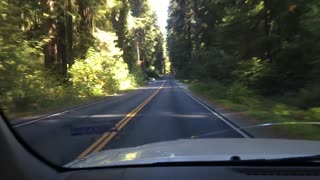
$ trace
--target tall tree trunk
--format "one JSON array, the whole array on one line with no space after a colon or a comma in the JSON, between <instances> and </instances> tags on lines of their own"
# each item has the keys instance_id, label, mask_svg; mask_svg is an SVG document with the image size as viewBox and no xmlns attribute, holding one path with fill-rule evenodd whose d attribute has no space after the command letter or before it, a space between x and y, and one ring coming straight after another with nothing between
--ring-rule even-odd
<instances>
[{"instance_id":1,"label":"tall tree trunk","mask_svg":"<svg viewBox=\"0 0 320 180\"><path fill-rule=\"evenodd\" d=\"M272 45L270 41L271 29L271 20L270 15L269 4L268 0L264 0L265 9L264 24L266 39L267 39L266 46L266 58L271 62L273 61L272 52Z\"/></svg>"},{"instance_id":2,"label":"tall tree trunk","mask_svg":"<svg viewBox=\"0 0 320 180\"><path fill-rule=\"evenodd\" d=\"M54 70L57 59L57 47L55 35L56 31L56 21L52 17L54 13L54 0L42 0L41 2L42 4L43 12L49 15L49 18L46 20L47 22L43 24L43 28L44 34L50 38L49 42L48 43L44 45L43 49L44 53L44 66L49 69Z\"/></svg>"},{"instance_id":3,"label":"tall tree trunk","mask_svg":"<svg viewBox=\"0 0 320 180\"><path fill-rule=\"evenodd\" d=\"M135 42L136 56L137 60L136 58L136 66L138 69L142 69L142 63L144 63L143 60L143 49L141 49L141 44L140 44L142 37L142 29L135 29Z\"/></svg>"},{"instance_id":4,"label":"tall tree trunk","mask_svg":"<svg viewBox=\"0 0 320 180\"><path fill-rule=\"evenodd\" d=\"M78 0L78 5L79 7L78 12L81 18L80 25L80 26L87 34L91 34L92 33L93 25L93 18L92 14L91 9L87 1L88 0Z\"/></svg>"},{"instance_id":5,"label":"tall tree trunk","mask_svg":"<svg viewBox=\"0 0 320 180\"><path fill-rule=\"evenodd\" d=\"M66 44L66 36L65 19L65 13L64 9L61 8L63 7L58 7L58 14L57 33L57 48L58 52L57 52L59 67L59 74L63 75L61 76L66 76L67 72L67 63Z\"/></svg>"},{"instance_id":6,"label":"tall tree trunk","mask_svg":"<svg viewBox=\"0 0 320 180\"><path fill-rule=\"evenodd\" d=\"M69 66L70 67L74 64L73 53L73 26L72 15L70 14L72 10L72 7L71 0L67 0L66 8L68 12L67 14L66 12L66 41L67 49L66 47L67 53L67 63Z\"/></svg>"},{"instance_id":7,"label":"tall tree trunk","mask_svg":"<svg viewBox=\"0 0 320 180\"><path fill-rule=\"evenodd\" d=\"M191 17L189 17L191 16L187 17L187 26L186 30L187 38L186 49L187 47L188 58L191 58L193 48L192 35L192 28L191 21Z\"/></svg>"},{"instance_id":8,"label":"tall tree trunk","mask_svg":"<svg viewBox=\"0 0 320 180\"><path fill-rule=\"evenodd\" d=\"M89 47L92 45L93 41L92 30L93 32L93 17L90 6L89 5L87 1L88 0L77 0L78 6L78 13L80 16L81 17L79 30L80 32L80 41L79 48L81 52L80 55L81 58L84 58Z\"/></svg>"},{"instance_id":9,"label":"tall tree trunk","mask_svg":"<svg viewBox=\"0 0 320 180\"><path fill-rule=\"evenodd\" d=\"M120 48L123 50L125 49L125 37L127 21L127 17L129 10L129 6L127 0L122 0L122 6L120 10L119 17L119 22L118 20L119 27L117 31L117 34L119 38L118 43Z\"/></svg>"},{"instance_id":10,"label":"tall tree trunk","mask_svg":"<svg viewBox=\"0 0 320 180\"><path fill-rule=\"evenodd\" d=\"M199 9L199 0L194 0L193 5L194 18L195 22L196 22L194 26L193 25L195 35L194 36L194 43L195 49L197 52L200 48L200 27L199 27L201 23L201 20L199 16L200 16Z\"/></svg>"},{"instance_id":11,"label":"tall tree trunk","mask_svg":"<svg viewBox=\"0 0 320 180\"><path fill-rule=\"evenodd\" d=\"M136 50L136 59L137 57L136 62L136 66L139 68L141 68L141 64L140 53L140 47L139 42L137 39L135 44Z\"/></svg>"},{"instance_id":12,"label":"tall tree trunk","mask_svg":"<svg viewBox=\"0 0 320 180\"><path fill-rule=\"evenodd\" d=\"M129 6L127 0L122 0L122 3L121 8L117 9L118 8L114 8L112 12L111 19L112 25L118 37L118 47L122 49L123 51L125 48L125 37L127 29L126 30L128 11L129 13Z\"/></svg>"}]
</instances>

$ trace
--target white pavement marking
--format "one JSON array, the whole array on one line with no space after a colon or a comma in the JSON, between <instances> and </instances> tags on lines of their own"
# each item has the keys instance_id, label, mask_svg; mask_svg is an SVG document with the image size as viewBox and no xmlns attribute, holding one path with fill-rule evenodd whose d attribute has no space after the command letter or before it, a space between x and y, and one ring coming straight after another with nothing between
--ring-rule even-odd
<instances>
[{"instance_id":1,"label":"white pavement marking","mask_svg":"<svg viewBox=\"0 0 320 180\"><path fill-rule=\"evenodd\" d=\"M105 99L92 103L86 105L71 109L61 112L50 115L40 118L30 121L24 123L20 123L11 127L16 128L24 126L35 123L42 120L57 116L74 111L91 106L95 105L99 103L106 102L104 101L109 101L118 97L120 96L115 96L114 97L106 99ZM132 92L133 92L135 91L132 91L125 93L121 95L122 96L128 94Z\"/></svg>"},{"instance_id":2,"label":"white pavement marking","mask_svg":"<svg viewBox=\"0 0 320 180\"><path fill-rule=\"evenodd\" d=\"M245 138L252 138L238 128L223 117L219 114L210 109L209 107L201 102L197 99L193 97L190 93L185 90L185 88L180 85L178 85L182 90L186 94L191 98L202 106L210 112L221 120L233 129L240 134Z\"/></svg>"},{"instance_id":3,"label":"white pavement marking","mask_svg":"<svg viewBox=\"0 0 320 180\"><path fill-rule=\"evenodd\" d=\"M24 123L20 123L16 125L13 125L12 128L17 128L23 126L24 126L35 123L39 121L53 117L60 115L77 110L87 107L92 106L99 103L111 100L115 98L119 97L119 95L116 96L111 98L105 99L92 103L82 106L65 111L58 113L42 117L43 118L40 118L30 121ZM145 88L146 87L142 87L140 88L139 88L135 90L122 94L120 95L123 96L136 91L137 90Z\"/></svg>"}]
</instances>

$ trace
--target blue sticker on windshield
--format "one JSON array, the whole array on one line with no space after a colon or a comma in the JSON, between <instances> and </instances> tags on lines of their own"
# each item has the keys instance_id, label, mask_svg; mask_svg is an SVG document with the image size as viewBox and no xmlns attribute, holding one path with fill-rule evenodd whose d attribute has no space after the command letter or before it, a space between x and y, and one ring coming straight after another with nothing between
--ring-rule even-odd
<instances>
[{"instance_id":1,"label":"blue sticker on windshield","mask_svg":"<svg viewBox=\"0 0 320 180\"><path fill-rule=\"evenodd\" d=\"M75 127L73 127L70 129L70 133L72 136L87 135L98 134L102 134L106 132L112 132L117 131L113 124L109 123L110 124L97 124L83 125Z\"/></svg>"}]
</instances>

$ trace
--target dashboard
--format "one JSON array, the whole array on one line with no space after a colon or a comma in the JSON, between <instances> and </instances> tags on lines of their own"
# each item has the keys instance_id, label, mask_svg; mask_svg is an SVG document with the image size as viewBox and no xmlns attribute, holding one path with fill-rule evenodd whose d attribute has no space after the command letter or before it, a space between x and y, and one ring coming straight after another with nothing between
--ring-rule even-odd
<instances>
[{"instance_id":1,"label":"dashboard","mask_svg":"<svg viewBox=\"0 0 320 180\"><path fill-rule=\"evenodd\" d=\"M69 174L66 178L68 180L113 180L111 179L120 180L139 180L143 179L152 180L175 180L179 179L188 180L215 180L213 179L222 180L222 179L229 180L235 179L240 180L249 180L253 179L257 180L272 179L274 180L279 179L283 180L284 179L292 180L299 179L307 180L316 179L320 179L320 168L316 168L296 167L292 168L284 167L262 167L258 168L254 167L217 167L197 166L195 167L153 167L123 168L119 168L94 170L80 171Z\"/></svg>"}]
</instances>

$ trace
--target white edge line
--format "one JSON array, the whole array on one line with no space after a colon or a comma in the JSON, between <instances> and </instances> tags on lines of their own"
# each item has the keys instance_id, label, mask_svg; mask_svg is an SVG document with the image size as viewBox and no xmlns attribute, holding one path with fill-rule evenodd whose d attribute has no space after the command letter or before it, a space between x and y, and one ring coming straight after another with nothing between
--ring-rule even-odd
<instances>
[{"instance_id":1,"label":"white edge line","mask_svg":"<svg viewBox=\"0 0 320 180\"><path fill-rule=\"evenodd\" d=\"M111 100L116 98L120 96L115 96L110 98L105 99L92 103L90 103L86 105L71 109L61 112L50 115L40 118L30 121L23 123L22 123L12 126L12 128L16 128L27 125L35 123L39 121L53 117L67 113L74 111L91 106L96 105L96 104ZM133 92L135 91L132 91L122 94L122 96L128 94L132 92Z\"/></svg>"},{"instance_id":2,"label":"white edge line","mask_svg":"<svg viewBox=\"0 0 320 180\"><path fill-rule=\"evenodd\" d=\"M251 138L248 135L243 132L238 128L232 124L220 115L217 113L213 111L208 107L188 93L185 88L180 85L178 85L182 90L183 88L183 92L184 92L195 101L197 102L206 109L221 120L244 137L247 138Z\"/></svg>"},{"instance_id":3,"label":"white edge line","mask_svg":"<svg viewBox=\"0 0 320 180\"><path fill-rule=\"evenodd\" d=\"M115 97L110 98L101 100L93 103L90 103L86 105L71 109L58 113L57 113L50 115L46 116L30 121L24 123L20 123L16 125L12 126L12 128L16 128L24 126L35 123L39 121L53 117L64 114L69 112L76 111L76 110L91 106L92 106L99 103L111 100L120 96L115 96ZM121 95L122 97L123 96L130 93L135 92L135 91L140 89L142 88L138 88L138 89L131 91L125 93Z\"/></svg>"}]
</instances>

